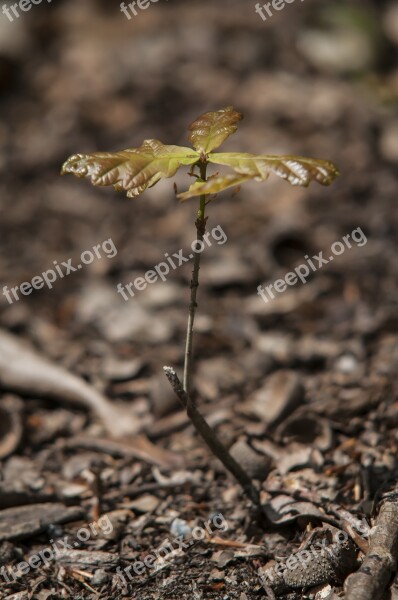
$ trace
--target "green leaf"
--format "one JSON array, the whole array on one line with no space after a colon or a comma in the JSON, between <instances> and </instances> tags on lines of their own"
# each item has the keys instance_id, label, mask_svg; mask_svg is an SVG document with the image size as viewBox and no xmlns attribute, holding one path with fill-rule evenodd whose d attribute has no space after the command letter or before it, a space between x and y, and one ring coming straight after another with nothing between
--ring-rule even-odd
<instances>
[{"instance_id":1,"label":"green leaf","mask_svg":"<svg viewBox=\"0 0 398 600\"><path fill-rule=\"evenodd\" d=\"M209 177L207 181L197 181L191 185L188 191L181 193L177 196L181 201L185 201L195 196L215 194L232 187L236 187L249 180L252 177L230 173L223 175L217 175Z\"/></svg>"},{"instance_id":2,"label":"green leaf","mask_svg":"<svg viewBox=\"0 0 398 600\"><path fill-rule=\"evenodd\" d=\"M206 154L218 147L231 135L238 129L236 123L243 118L242 114L234 110L232 106L213 112L207 112L196 119L189 127L190 133L188 137L193 146L198 152Z\"/></svg>"},{"instance_id":3,"label":"green leaf","mask_svg":"<svg viewBox=\"0 0 398 600\"><path fill-rule=\"evenodd\" d=\"M192 165L200 159L199 154L190 148L164 144L157 140L145 140L140 148L134 148L116 152L107 153L99 152L88 154L79 154L71 156L62 167L61 174L71 173L78 177L90 177L92 185L101 186L111 185L118 191L126 191L128 197L135 197L139 195L146 189L154 185L162 178L172 177L182 165Z\"/></svg>"},{"instance_id":4,"label":"green leaf","mask_svg":"<svg viewBox=\"0 0 398 600\"><path fill-rule=\"evenodd\" d=\"M308 186L313 180L323 185L330 185L339 174L338 170L334 164L325 160L286 155L282 156L263 155L265 156L234 152L232 153L217 153L209 154L207 158L209 162L228 166L234 169L237 173L251 177L259 181L265 181L269 176L272 173L286 180L293 185Z\"/></svg>"}]
</instances>

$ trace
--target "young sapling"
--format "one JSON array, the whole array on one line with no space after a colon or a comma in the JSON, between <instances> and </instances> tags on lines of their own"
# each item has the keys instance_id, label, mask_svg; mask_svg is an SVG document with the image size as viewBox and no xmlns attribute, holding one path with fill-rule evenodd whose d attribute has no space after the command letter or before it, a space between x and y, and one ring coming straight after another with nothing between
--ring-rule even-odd
<instances>
[{"instance_id":1,"label":"young sapling","mask_svg":"<svg viewBox=\"0 0 398 600\"><path fill-rule=\"evenodd\" d=\"M155 139L144 140L141 146L116 152L98 152L72 155L64 164L61 173L71 173L78 177L89 177L93 186L113 186L116 191L126 191L128 197L135 198L162 179L173 177L180 167L190 166L190 175L197 179L185 192L177 194L182 202L194 197L199 197L199 207L195 223L198 241L202 243L206 228L206 207L213 195L229 188L236 187L250 180L266 181L270 174L275 174L293 185L306 186L315 181L323 185L330 185L339 174L334 164L325 160L286 155L278 156L253 154L237 152L217 153L213 151L237 130L237 124L243 116L230 106L223 109L206 113L197 118L189 127L189 139L193 148L165 144ZM195 252L193 265L184 360L183 383L172 367L164 367L165 373L194 426L212 451L235 477L255 504L260 505L259 493L248 475L221 443L216 434L203 417L192 399L191 389L192 367L193 332L197 301L201 252ZM230 167L232 171L207 177L207 168L210 163Z\"/></svg>"}]
</instances>

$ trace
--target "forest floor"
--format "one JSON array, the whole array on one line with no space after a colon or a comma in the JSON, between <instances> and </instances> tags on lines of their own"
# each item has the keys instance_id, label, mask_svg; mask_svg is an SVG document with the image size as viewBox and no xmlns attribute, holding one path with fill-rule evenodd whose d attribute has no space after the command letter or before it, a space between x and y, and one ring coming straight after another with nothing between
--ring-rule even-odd
<instances>
[{"instance_id":1,"label":"forest floor","mask_svg":"<svg viewBox=\"0 0 398 600\"><path fill-rule=\"evenodd\" d=\"M343 595L343 581L365 555L379 492L397 479L398 263L398 128L397 13L385 2L337 3L333 13L311 1L292 4L264 23L249 2L161 2L129 21L106 2L70 0L36 8L12 23L0 21L0 212L0 283L10 289L63 263L78 265L83 253L100 245L101 257L62 277L27 296L0 296L0 327L19 340L0 333L0 578L0 600L218 599L251 600L267 595L259 573L307 548L312 552L292 586L276 592L277 597L330 599ZM195 362L193 385L198 406L260 490L263 510L259 515L236 483L198 437L166 381L162 367L171 364L181 373L192 262L186 262L126 301L117 291L118 282L124 286L182 249L186 256L195 237L196 202L177 203L170 179L135 201L58 174L62 163L72 153L135 147L148 137L186 146L186 128L198 114L232 104L245 115L237 134L225 144L225 150L324 157L337 163L342 174L332 187L294 188L276 178L243 186L238 194L223 193L208 209L211 245L203 252L194 348ZM320 253L328 260L295 285L265 302L257 293L258 285L268 286ZM335 544L342 533L352 554L320 581L315 572L324 538ZM112 403L91 411L70 402L68 371L78 376ZM176 179L179 192L191 182L183 169ZM45 399L46 372L58 392ZM18 564L31 559L24 572L14 577ZM11 345L29 343L32 353L18 347L11 353ZM328 56L326 38L337 50ZM386 598L398 595L394 584Z\"/></svg>"}]
</instances>

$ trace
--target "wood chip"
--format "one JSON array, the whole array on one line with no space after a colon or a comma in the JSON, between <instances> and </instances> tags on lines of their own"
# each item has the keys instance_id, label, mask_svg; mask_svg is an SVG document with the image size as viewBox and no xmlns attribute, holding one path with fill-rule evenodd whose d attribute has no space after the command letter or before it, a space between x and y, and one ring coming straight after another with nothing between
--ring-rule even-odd
<instances>
[{"instance_id":1,"label":"wood chip","mask_svg":"<svg viewBox=\"0 0 398 600\"><path fill-rule=\"evenodd\" d=\"M42 532L50 525L56 524L60 524L77 520L85 517L85 511L79 507L67 507L59 503L44 503L34 505L10 508L0 511L0 542L6 540L17 540L27 538Z\"/></svg>"}]
</instances>

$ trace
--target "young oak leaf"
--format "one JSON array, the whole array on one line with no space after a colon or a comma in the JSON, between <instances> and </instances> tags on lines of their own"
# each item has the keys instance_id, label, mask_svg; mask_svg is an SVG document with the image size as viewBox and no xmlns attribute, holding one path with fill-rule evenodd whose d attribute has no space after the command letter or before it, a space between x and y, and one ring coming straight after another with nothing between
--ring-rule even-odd
<instances>
[{"instance_id":1,"label":"young oak leaf","mask_svg":"<svg viewBox=\"0 0 398 600\"><path fill-rule=\"evenodd\" d=\"M237 130L237 123L243 116L230 106L220 110L203 114L190 126L189 138L195 149L165 144L157 140L145 140L139 148L134 148L112 153L75 154L64 163L61 173L71 173L79 177L89 177L93 185L102 186L112 185L116 191L126 191L128 197L136 197L163 178L172 177L181 166L204 165L208 162L231 167L236 173L212 176L205 182L200 180L191 185L188 191L178 196L183 200L200 195L215 194L231 187L238 186L250 179L264 181L273 173L294 185L308 186L313 180L323 185L330 185L339 174L337 168L329 161L298 156L289 156L256 155L236 152L224 153L210 152Z\"/></svg>"},{"instance_id":2,"label":"young oak leaf","mask_svg":"<svg viewBox=\"0 0 398 600\"><path fill-rule=\"evenodd\" d=\"M177 196L181 201L185 201L195 196L216 194L231 187L236 187L253 178L249 175L240 175L232 173L228 173L223 175L217 175L209 177L206 181L197 181L191 185L188 191L178 194Z\"/></svg>"},{"instance_id":3,"label":"young oak leaf","mask_svg":"<svg viewBox=\"0 0 398 600\"><path fill-rule=\"evenodd\" d=\"M172 177L182 165L191 165L198 161L200 157L198 152L190 148L164 144L158 140L148 139L139 147L111 153L97 152L89 154L77 154L69 157L62 167L61 174L71 173L78 177L90 177L92 185L101 186L112 185L116 191L126 191L128 197L135 197L139 195L146 189L154 185L162 178Z\"/></svg>"},{"instance_id":4,"label":"young oak leaf","mask_svg":"<svg viewBox=\"0 0 398 600\"><path fill-rule=\"evenodd\" d=\"M232 106L227 107L217 111L205 113L196 119L189 127L190 132L188 137L194 148L201 154L206 154L218 147L231 135L238 129L236 123L243 118L242 114L234 110Z\"/></svg>"},{"instance_id":5,"label":"young oak leaf","mask_svg":"<svg viewBox=\"0 0 398 600\"><path fill-rule=\"evenodd\" d=\"M329 161L318 159L286 155L279 156L265 155L254 155L246 153L230 152L232 153L213 153L208 155L207 160L212 163L224 165L233 168L236 173L253 178L259 181L265 181L269 176L272 173L286 180L292 185L298 185L307 187L313 180L323 185L330 185L339 174L339 172L335 165Z\"/></svg>"}]
</instances>

